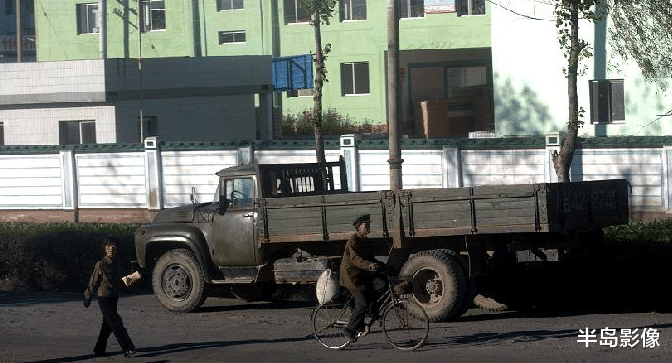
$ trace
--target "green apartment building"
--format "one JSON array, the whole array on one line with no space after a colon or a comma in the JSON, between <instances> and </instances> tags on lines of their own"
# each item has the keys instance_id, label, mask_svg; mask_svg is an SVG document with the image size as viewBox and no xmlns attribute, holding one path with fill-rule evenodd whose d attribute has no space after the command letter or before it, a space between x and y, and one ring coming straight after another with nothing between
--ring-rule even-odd
<instances>
[{"instance_id":1,"label":"green apartment building","mask_svg":"<svg viewBox=\"0 0 672 363\"><path fill-rule=\"evenodd\" d=\"M35 0L35 8L38 61L114 58L200 57L254 55L290 56L315 52L314 31L302 6L303 0L199 0L187 1L165 0ZM484 0L399 0L401 12L400 29L400 72L403 125L403 133L430 136L465 136L468 131L490 131L494 129L493 109L490 4ZM386 121L387 0L339 0L330 24L322 26L322 44L332 46L326 62L328 82L324 85L323 104L325 109L332 108L358 122L384 126ZM281 105L283 114L295 114L312 107L312 90L283 92L275 103ZM448 120L449 127L432 125L434 118ZM99 8L105 9L101 17Z\"/></svg>"}]
</instances>

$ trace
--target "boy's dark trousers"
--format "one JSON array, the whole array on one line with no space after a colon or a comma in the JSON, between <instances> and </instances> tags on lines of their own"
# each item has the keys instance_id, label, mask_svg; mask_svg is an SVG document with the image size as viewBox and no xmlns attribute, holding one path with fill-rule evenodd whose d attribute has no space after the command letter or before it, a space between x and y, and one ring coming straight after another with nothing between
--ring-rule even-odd
<instances>
[{"instance_id":1,"label":"boy's dark trousers","mask_svg":"<svg viewBox=\"0 0 672 363\"><path fill-rule=\"evenodd\" d=\"M98 304L103 316L103 320L97 342L93 352L100 354L105 354L107 343L109 337L113 332L124 353L135 349L135 347L123 325L123 322L117 311L118 296L112 298L98 298Z\"/></svg>"}]
</instances>

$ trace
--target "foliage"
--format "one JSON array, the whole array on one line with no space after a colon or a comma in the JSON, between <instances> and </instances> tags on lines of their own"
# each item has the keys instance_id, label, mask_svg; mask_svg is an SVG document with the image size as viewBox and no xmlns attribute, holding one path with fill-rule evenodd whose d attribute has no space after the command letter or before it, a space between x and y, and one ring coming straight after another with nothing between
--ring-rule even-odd
<instances>
[{"instance_id":1,"label":"foliage","mask_svg":"<svg viewBox=\"0 0 672 363\"><path fill-rule=\"evenodd\" d=\"M608 227L604 229L605 243L605 247L609 255L616 257L627 258L635 258L649 261L656 260L669 260L672 256L672 219L645 223L636 221L623 225Z\"/></svg>"},{"instance_id":2,"label":"foliage","mask_svg":"<svg viewBox=\"0 0 672 363\"><path fill-rule=\"evenodd\" d=\"M572 18L571 3L576 3L579 17L586 20L592 21L601 19L601 16L596 15L594 9L595 5L600 4L602 0L562 0L555 3L554 13L556 17L556 26L558 33L558 40L564 53L565 58L569 61L572 45ZM590 43L582 39L577 39L578 53L577 51L579 63L584 60L593 56L592 51L592 47ZM584 67L574 70L579 74L584 74L586 69L585 65ZM566 76L571 71L575 71L570 68L564 68L563 70Z\"/></svg>"},{"instance_id":3,"label":"foliage","mask_svg":"<svg viewBox=\"0 0 672 363\"><path fill-rule=\"evenodd\" d=\"M625 59L632 59L637 63L644 77L649 80L654 80L661 89L665 89L666 84L663 78L669 78L672 73L672 61L670 57L672 50L672 5L672 0L644 0L640 1L624 0L611 0L609 10L613 25L610 30L610 43L614 51Z\"/></svg>"},{"instance_id":4,"label":"foliage","mask_svg":"<svg viewBox=\"0 0 672 363\"><path fill-rule=\"evenodd\" d=\"M334 108L330 108L323 113L322 120L323 134L338 135L353 133L368 132L372 132L372 127L370 123L366 122L363 124L356 124L350 116L340 114ZM312 110L304 110L303 112L293 115L286 115L283 119L282 127L284 136L299 135L309 135L313 133L315 122L315 116Z\"/></svg>"},{"instance_id":5,"label":"foliage","mask_svg":"<svg viewBox=\"0 0 672 363\"><path fill-rule=\"evenodd\" d=\"M82 292L95 263L103 256L101 243L104 236L113 236L119 243L119 257L121 261L129 262L135 259L135 252L133 240L133 233L138 226L127 224L88 224L66 223L32 224L26 223L14 223L10 224L0 224L0 290L59 291Z\"/></svg>"}]
</instances>

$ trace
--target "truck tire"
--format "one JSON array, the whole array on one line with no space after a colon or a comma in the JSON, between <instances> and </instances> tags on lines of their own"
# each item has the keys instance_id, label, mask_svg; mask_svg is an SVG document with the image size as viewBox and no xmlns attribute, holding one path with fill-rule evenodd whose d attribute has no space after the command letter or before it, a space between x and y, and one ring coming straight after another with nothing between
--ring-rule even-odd
<instances>
[{"instance_id":1,"label":"truck tire","mask_svg":"<svg viewBox=\"0 0 672 363\"><path fill-rule=\"evenodd\" d=\"M459 262L457 254L449 250L440 249L438 250L422 251L411 256L401 269L400 276L412 276L412 286L414 298L423 307L432 323L456 318L463 314L470 304L468 282L464 271Z\"/></svg>"},{"instance_id":2,"label":"truck tire","mask_svg":"<svg viewBox=\"0 0 672 363\"><path fill-rule=\"evenodd\" d=\"M250 302L257 301L267 301L271 299L276 290L276 284L268 282L270 283L237 284L231 286L231 290L234 295L239 298Z\"/></svg>"},{"instance_id":3,"label":"truck tire","mask_svg":"<svg viewBox=\"0 0 672 363\"><path fill-rule=\"evenodd\" d=\"M152 281L154 293L157 299L164 307L173 312L185 313L190 312L200 307L206 298L205 293L205 283L203 273L196 258L192 252L186 249L175 249L167 252L160 257L154 268Z\"/></svg>"}]
</instances>

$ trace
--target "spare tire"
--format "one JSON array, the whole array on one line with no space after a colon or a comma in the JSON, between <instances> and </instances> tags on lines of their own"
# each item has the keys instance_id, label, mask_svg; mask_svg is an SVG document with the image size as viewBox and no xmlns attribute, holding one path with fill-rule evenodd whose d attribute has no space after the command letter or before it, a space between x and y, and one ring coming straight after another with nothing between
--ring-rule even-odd
<instances>
[{"instance_id":1,"label":"spare tire","mask_svg":"<svg viewBox=\"0 0 672 363\"><path fill-rule=\"evenodd\" d=\"M414 298L423 308L432 322L444 321L456 318L462 315L471 302L469 298L468 282L464 270L460 264L458 255L451 250L440 249L436 250L422 251L411 256L401 269L400 275L412 277L412 286Z\"/></svg>"}]
</instances>

